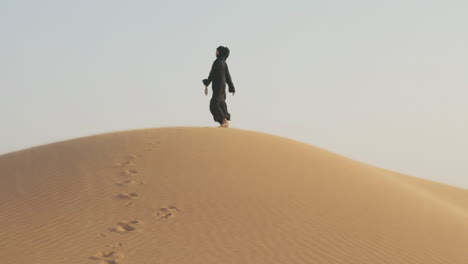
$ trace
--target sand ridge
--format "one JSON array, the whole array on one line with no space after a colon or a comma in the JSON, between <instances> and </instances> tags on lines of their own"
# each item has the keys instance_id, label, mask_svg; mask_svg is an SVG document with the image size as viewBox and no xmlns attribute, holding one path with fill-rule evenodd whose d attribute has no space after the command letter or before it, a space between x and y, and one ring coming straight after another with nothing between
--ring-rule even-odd
<instances>
[{"instance_id":1,"label":"sand ridge","mask_svg":"<svg viewBox=\"0 0 468 264\"><path fill-rule=\"evenodd\" d=\"M284 138L240 129L190 128L167 128L136 130L104 134L55 143L0 156L0 221L4 227L0 232L0 263L99 263L104 264L127 263L427 263L468 263L468 190L424 180L363 164L319 148Z\"/></svg>"}]
</instances>

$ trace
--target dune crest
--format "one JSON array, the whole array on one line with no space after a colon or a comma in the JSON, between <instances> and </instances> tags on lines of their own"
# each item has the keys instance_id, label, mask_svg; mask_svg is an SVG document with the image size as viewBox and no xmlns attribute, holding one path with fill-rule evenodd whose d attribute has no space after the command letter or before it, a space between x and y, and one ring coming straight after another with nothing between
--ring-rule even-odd
<instances>
[{"instance_id":1,"label":"dune crest","mask_svg":"<svg viewBox=\"0 0 468 264\"><path fill-rule=\"evenodd\" d=\"M0 156L0 236L0 263L8 264L27 263L47 264L78 263L122 264L137 263L178 264L237 263L373 263L467 264L468 257L468 190L416 178L367 165L307 144L267 134L234 129L176 127L118 132L74 139L15 152Z\"/></svg>"}]
</instances>

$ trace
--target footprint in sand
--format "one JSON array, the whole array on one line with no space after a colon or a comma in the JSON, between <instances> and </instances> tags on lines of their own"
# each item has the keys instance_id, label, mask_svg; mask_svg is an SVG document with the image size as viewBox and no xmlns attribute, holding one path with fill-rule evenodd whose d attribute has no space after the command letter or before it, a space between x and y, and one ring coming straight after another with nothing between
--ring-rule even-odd
<instances>
[{"instance_id":1,"label":"footprint in sand","mask_svg":"<svg viewBox=\"0 0 468 264\"><path fill-rule=\"evenodd\" d=\"M110 244L105 247L114 248L122 247L123 245L123 243L121 242L115 242L117 243Z\"/></svg>"},{"instance_id":2,"label":"footprint in sand","mask_svg":"<svg viewBox=\"0 0 468 264\"><path fill-rule=\"evenodd\" d=\"M122 193L124 194L120 194L116 196L117 198L129 200L136 199L140 196L136 193Z\"/></svg>"},{"instance_id":3,"label":"footprint in sand","mask_svg":"<svg viewBox=\"0 0 468 264\"><path fill-rule=\"evenodd\" d=\"M119 261L125 258L125 255L119 252L115 251L101 251L90 257L89 258L89 259L97 261L93 263L102 264L115 264L119 263Z\"/></svg>"},{"instance_id":4,"label":"footprint in sand","mask_svg":"<svg viewBox=\"0 0 468 264\"><path fill-rule=\"evenodd\" d=\"M160 221L163 220L171 218L175 216L179 213L180 210L177 207L173 206L169 206L165 207L162 207L155 211L153 215L155 216L156 220Z\"/></svg>"},{"instance_id":5,"label":"footprint in sand","mask_svg":"<svg viewBox=\"0 0 468 264\"><path fill-rule=\"evenodd\" d=\"M97 235L96 234L96 238L104 238L108 236L102 233L101 233Z\"/></svg>"},{"instance_id":6,"label":"footprint in sand","mask_svg":"<svg viewBox=\"0 0 468 264\"><path fill-rule=\"evenodd\" d=\"M118 163L115 164L114 167L122 167L135 166L135 164L130 160L126 160L128 161L125 161Z\"/></svg>"},{"instance_id":7,"label":"footprint in sand","mask_svg":"<svg viewBox=\"0 0 468 264\"><path fill-rule=\"evenodd\" d=\"M111 232L124 233L135 231L136 231L138 227L141 223L141 221L137 220L133 220L131 221L124 221L117 223L117 226L109 229Z\"/></svg>"},{"instance_id":8,"label":"footprint in sand","mask_svg":"<svg viewBox=\"0 0 468 264\"><path fill-rule=\"evenodd\" d=\"M133 169L126 169L128 170L123 170L119 173L123 176L129 177L136 176L137 176L138 172L137 170Z\"/></svg>"},{"instance_id":9,"label":"footprint in sand","mask_svg":"<svg viewBox=\"0 0 468 264\"><path fill-rule=\"evenodd\" d=\"M121 186L123 186L131 184L136 184L137 182L133 180L127 180L123 181L116 183L116 185Z\"/></svg>"}]
</instances>

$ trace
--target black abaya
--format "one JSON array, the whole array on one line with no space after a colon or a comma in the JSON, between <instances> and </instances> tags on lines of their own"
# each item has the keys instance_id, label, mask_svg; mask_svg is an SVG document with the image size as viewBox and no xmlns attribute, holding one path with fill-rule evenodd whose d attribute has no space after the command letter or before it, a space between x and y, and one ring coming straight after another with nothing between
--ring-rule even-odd
<instances>
[{"instance_id":1,"label":"black abaya","mask_svg":"<svg viewBox=\"0 0 468 264\"><path fill-rule=\"evenodd\" d=\"M219 53L217 57L218 57L213 63L208 79L204 79L203 82L207 87L212 81L212 89L213 93L210 102L210 110L213 116L214 121L218 122L222 124L224 119L230 120L231 116L227 108L226 101L226 82L229 88L229 92L232 93L236 91L232 82L228 67L226 63L226 60L229 55L229 49L222 47L222 50L221 47L217 49Z\"/></svg>"}]
</instances>

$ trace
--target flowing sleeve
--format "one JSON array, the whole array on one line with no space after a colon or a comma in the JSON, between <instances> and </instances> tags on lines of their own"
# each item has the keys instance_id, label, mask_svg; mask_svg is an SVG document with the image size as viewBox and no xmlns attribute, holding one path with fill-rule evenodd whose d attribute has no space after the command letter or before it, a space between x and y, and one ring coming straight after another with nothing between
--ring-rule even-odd
<instances>
[{"instance_id":1,"label":"flowing sleeve","mask_svg":"<svg viewBox=\"0 0 468 264\"><path fill-rule=\"evenodd\" d=\"M228 85L229 89L230 94L231 93L235 92L235 88L231 78L227 64L226 65L226 71L225 69L226 75L226 81Z\"/></svg>"},{"instance_id":2,"label":"flowing sleeve","mask_svg":"<svg viewBox=\"0 0 468 264\"><path fill-rule=\"evenodd\" d=\"M210 72L208 78L203 80L203 84L206 86L209 86L213 79L213 77L216 71L216 61L214 61Z\"/></svg>"}]
</instances>

